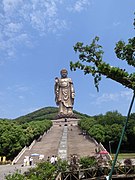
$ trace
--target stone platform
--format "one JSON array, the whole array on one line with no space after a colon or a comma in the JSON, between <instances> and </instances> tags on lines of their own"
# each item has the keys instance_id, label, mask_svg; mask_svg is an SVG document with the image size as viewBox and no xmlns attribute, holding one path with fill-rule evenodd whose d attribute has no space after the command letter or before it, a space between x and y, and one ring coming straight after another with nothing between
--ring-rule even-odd
<instances>
[{"instance_id":1,"label":"stone platform","mask_svg":"<svg viewBox=\"0 0 135 180\"><path fill-rule=\"evenodd\" d=\"M60 119L52 120L53 124L54 127L55 125L62 126L72 126L73 125L74 126L78 124L78 121L81 119L71 118L62 118Z\"/></svg>"}]
</instances>

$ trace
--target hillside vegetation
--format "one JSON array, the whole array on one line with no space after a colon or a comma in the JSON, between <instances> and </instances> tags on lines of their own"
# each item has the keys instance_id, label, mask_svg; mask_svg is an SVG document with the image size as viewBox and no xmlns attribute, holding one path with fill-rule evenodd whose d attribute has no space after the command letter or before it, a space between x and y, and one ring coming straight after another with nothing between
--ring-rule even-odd
<instances>
[{"instance_id":1,"label":"hillside vegetation","mask_svg":"<svg viewBox=\"0 0 135 180\"><path fill-rule=\"evenodd\" d=\"M32 142L34 139L38 139L41 136L39 135L43 135L45 131L46 131L52 126L52 122L51 120L55 119L56 116L58 112L58 108L54 107L47 107L43 108L23 116L19 117L15 119L0 119L0 156L6 156L8 160L9 159L12 160L21 150L24 146L29 146ZM75 113L78 117L82 119L90 117L90 116L83 114L80 113L75 111Z\"/></svg>"},{"instance_id":2,"label":"hillside vegetation","mask_svg":"<svg viewBox=\"0 0 135 180\"><path fill-rule=\"evenodd\" d=\"M108 112L104 115L100 114L101 115L94 116L90 118L86 118L79 121L79 125L82 130L85 131L86 131L87 134L94 138L99 142L101 142L110 152L109 145L111 142L111 149L114 154L115 152L121 136L123 125L125 123L126 119L126 117L121 115L121 114L116 111L113 112ZM135 113L132 113L130 117L128 122L126 131L122 142L121 149L120 151L123 152L135 152Z\"/></svg>"},{"instance_id":3,"label":"hillside vegetation","mask_svg":"<svg viewBox=\"0 0 135 180\"><path fill-rule=\"evenodd\" d=\"M45 119L52 120L56 119L56 117L58 113L58 108L56 107L44 107L46 108L42 108L38 110L28 114L24 116L19 117L13 120L16 120L23 123L24 122L28 122L36 120L40 120L38 121ZM87 115L76 111L75 111L74 112L79 119L82 119L88 117L86 118L91 117Z\"/></svg>"},{"instance_id":4,"label":"hillside vegetation","mask_svg":"<svg viewBox=\"0 0 135 180\"><path fill-rule=\"evenodd\" d=\"M27 122L23 123L18 123L17 121L7 120L0 120L0 156L6 156L8 160L9 159L12 160L21 150L24 146L29 146L32 142L35 139L37 139L41 136L39 135L43 135L45 131L46 131L52 126L52 122L48 120L36 121Z\"/></svg>"},{"instance_id":5,"label":"hillside vegetation","mask_svg":"<svg viewBox=\"0 0 135 180\"><path fill-rule=\"evenodd\" d=\"M55 119L56 116L58 112L58 108L54 107L47 107L43 108L28 114L24 116L19 117L15 119L10 120L6 119L0 119L0 156L6 156L7 158L12 160L24 146L29 146L34 139L38 139L40 135L41 135L46 131L52 126L52 122L51 120ZM109 152L109 142L111 142L112 152L116 151L117 144L118 144L124 122L126 118L116 111L112 112L108 112L104 115L89 116L85 114L80 113L76 111L73 111L80 120L79 123L80 128L84 131L89 135L97 140L97 141L102 143L108 150ZM123 141L121 149L121 152L135 152L135 146L134 142L135 138L135 113L133 113L130 117L125 135Z\"/></svg>"}]
</instances>

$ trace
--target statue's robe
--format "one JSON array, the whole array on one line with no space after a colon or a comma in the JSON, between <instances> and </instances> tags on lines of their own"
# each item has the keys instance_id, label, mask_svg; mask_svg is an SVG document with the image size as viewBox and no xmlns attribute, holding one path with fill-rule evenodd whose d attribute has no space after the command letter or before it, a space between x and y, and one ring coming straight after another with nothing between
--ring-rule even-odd
<instances>
[{"instance_id":1,"label":"statue's robe","mask_svg":"<svg viewBox=\"0 0 135 180\"><path fill-rule=\"evenodd\" d=\"M74 95L75 93L72 80L70 79L72 78L59 78L55 84L55 92L56 96L55 101L56 99L56 103L58 106L61 102L66 108L72 108L74 103ZM63 110L64 112L64 109Z\"/></svg>"}]
</instances>

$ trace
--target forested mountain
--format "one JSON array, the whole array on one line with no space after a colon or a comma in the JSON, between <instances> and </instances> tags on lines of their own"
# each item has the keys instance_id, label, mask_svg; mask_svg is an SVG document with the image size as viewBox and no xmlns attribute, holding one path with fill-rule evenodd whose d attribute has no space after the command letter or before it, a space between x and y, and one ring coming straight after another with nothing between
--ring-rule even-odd
<instances>
[{"instance_id":1,"label":"forested mountain","mask_svg":"<svg viewBox=\"0 0 135 180\"><path fill-rule=\"evenodd\" d=\"M54 107L46 107L44 108L43 108L23 116L19 117L15 119L0 119L0 156L6 156L8 160L9 159L12 160L20 151L24 146L29 146L34 139L37 139L41 136L39 135L43 135L45 131L47 131L52 125L52 121L49 121L55 119L56 116L58 112L58 108ZM83 114L80 113L75 111L74 113L78 116L77 117L81 119L90 118L90 116Z\"/></svg>"},{"instance_id":2,"label":"forested mountain","mask_svg":"<svg viewBox=\"0 0 135 180\"><path fill-rule=\"evenodd\" d=\"M23 116L11 120L7 119L0 119L0 154L1 156L5 156L9 159L13 159L24 146L29 146L34 139L37 139L46 131L52 126L52 121L49 121L55 119L56 116L58 112L58 108L54 107L46 107L44 108L43 108ZM94 138L99 142L103 143L104 146L108 149L109 142L112 142L112 149L113 153L116 150L124 123L126 119L126 117L121 115L121 114L116 111L111 112L107 112L105 115L101 114L93 116L89 116L85 114L80 113L76 111L74 111L74 112L79 119L82 119L79 121L79 125L81 129L87 132L87 134ZM130 117L127 125L127 129L122 143L121 150L123 152L134 152L135 150L135 143L134 145L135 137L135 113L132 113Z\"/></svg>"},{"instance_id":3,"label":"forested mountain","mask_svg":"<svg viewBox=\"0 0 135 180\"><path fill-rule=\"evenodd\" d=\"M52 120L56 119L56 117L58 113L58 108L56 107L44 107L46 108L42 108L26 115L18 117L19 118L13 119L16 120L22 123L23 122L28 122L36 120L40 121L39 120L49 119L47 120ZM87 118L91 116L88 116L88 115L75 111L74 112L79 119L81 119L87 117Z\"/></svg>"}]
</instances>

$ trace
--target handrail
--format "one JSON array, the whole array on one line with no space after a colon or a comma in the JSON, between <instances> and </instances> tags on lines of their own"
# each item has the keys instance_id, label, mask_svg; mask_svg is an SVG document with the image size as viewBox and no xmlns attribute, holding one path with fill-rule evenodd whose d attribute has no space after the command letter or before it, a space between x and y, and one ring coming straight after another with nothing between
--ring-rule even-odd
<instances>
[{"instance_id":1,"label":"handrail","mask_svg":"<svg viewBox=\"0 0 135 180\"><path fill-rule=\"evenodd\" d=\"M62 173L60 172L56 178L55 180L62 180Z\"/></svg>"},{"instance_id":2,"label":"handrail","mask_svg":"<svg viewBox=\"0 0 135 180\"><path fill-rule=\"evenodd\" d=\"M17 164L17 162L26 150L28 148L25 146L14 159L12 162L12 164L13 166L16 162Z\"/></svg>"}]
</instances>

